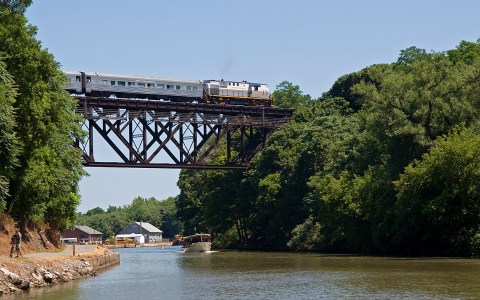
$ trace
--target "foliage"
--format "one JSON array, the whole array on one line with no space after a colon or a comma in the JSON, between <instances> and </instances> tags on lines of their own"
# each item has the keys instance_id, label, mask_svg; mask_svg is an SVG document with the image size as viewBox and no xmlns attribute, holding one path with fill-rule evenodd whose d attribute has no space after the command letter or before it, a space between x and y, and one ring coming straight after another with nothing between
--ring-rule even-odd
<instances>
[{"instance_id":1,"label":"foliage","mask_svg":"<svg viewBox=\"0 0 480 300\"><path fill-rule=\"evenodd\" d=\"M454 49L446 51L447 54L450 60L455 63L461 63L472 64L480 60L480 39L476 39L478 40L475 42L461 41L459 45Z\"/></svg>"},{"instance_id":2,"label":"foliage","mask_svg":"<svg viewBox=\"0 0 480 300\"><path fill-rule=\"evenodd\" d=\"M252 234L246 224L251 208L247 187L242 184L244 176L243 172L238 170L182 170L177 184L181 191L176 204L178 208L177 216L184 224L184 234L191 234L195 232L204 232L213 233L216 243L223 243L222 247L229 247L233 244L246 244ZM217 164L225 162L227 158L225 151L226 147L221 147L209 155L208 163ZM232 133L232 149L234 153L236 145L241 143L238 131ZM232 236L232 227L236 233L236 240ZM223 139L220 143L226 143ZM214 142L212 139L209 143Z\"/></svg>"},{"instance_id":3,"label":"foliage","mask_svg":"<svg viewBox=\"0 0 480 300\"><path fill-rule=\"evenodd\" d=\"M277 85L276 89L272 95L276 107L285 108L296 108L301 107L307 105L311 100L311 95L304 95L299 86L287 81L283 81Z\"/></svg>"},{"instance_id":4,"label":"foliage","mask_svg":"<svg viewBox=\"0 0 480 300\"><path fill-rule=\"evenodd\" d=\"M5 9L12 10L10 11L15 12L23 14L27 8L29 6L32 4L32 0L0 0L0 8Z\"/></svg>"},{"instance_id":5,"label":"foliage","mask_svg":"<svg viewBox=\"0 0 480 300\"><path fill-rule=\"evenodd\" d=\"M409 65L414 62L423 59L428 59L429 55L427 53L425 49L421 49L414 46L413 46L401 51L399 57L397 61L397 64Z\"/></svg>"},{"instance_id":6,"label":"foliage","mask_svg":"<svg viewBox=\"0 0 480 300\"><path fill-rule=\"evenodd\" d=\"M178 184L181 190L177 203L178 211L177 215L184 224L184 234L191 234L195 232L214 232L218 234L229 232L233 225L237 227L239 238L248 233L242 232L243 204L240 200L240 188L238 184L242 178L242 171L204 170L199 171L193 170L181 171Z\"/></svg>"},{"instance_id":7,"label":"foliage","mask_svg":"<svg viewBox=\"0 0 480 300\"><path fill-rule=\"evenodd\" d=\"M284 248L292 237L291 232L298 225L304 222L307 217L312 213L312 203L304 201L309 189L307 183L312 175L329 171L336 172L342 169L348 160L350 144L356 127L354 119L349 117L352 111L344 100L336 99L318 99L312 106L311 120L307 122L293 122L283 127L273 134L263 151L255 158L245 180L251 188L249 192L250 200L253 204L249 225L252 231L252 238L258 246L265 247Z\"/></svg>"},{"instance_id":8,"label":"foliage","mask_svg":"<svg viewBox=\"0 0 480 300\"><path fill-rule=\"evenodd\" d=\"M476 258L480 257L480 233L476 233L472 240L472 256Z\"/></svg>"},{"instance_id":9,"label":"foliage","mask_svg":"<svg viewBox=\"0 0 480 300\"><path fill-rule=\"evenodd\" d=\"M182 228L180 223L175 216L176 213L175 198L171 197L161 201L154 198L148 198L136 197L131 204L120 207L110 206L106 211L99 207L94 208L83 214L79 212L76 221L77 225L86 225L102 232L104 238L114 236L123 230L134 222L147 222L162 230L164 237L172 237L180 232Z\"/></svg>"},{"instance_id":10,"label":"foliage","mask_svg":"<svg viewBox=\"0 0 480 300\"><path fill-rule=\"evenodd\" d=\"M323 237L321 229L322 229L321 224L317 223L312 217L308 217L305 222L295 227L292 232L292 238L287 244L289 248L299 251L312 251L317 250L322 248Z\"/></svg>"},{"instance_id":11,"label":"foliage","mask_svg":"<svg viewBox=\"0 0 480 300\"><path fill-rule=\"evenodd\" d=\"M13 104L17 95L16 90L13 84L13 80L6 70L5 65L0 57L0 213L3 213L6 207L6 201L9 196L9 182L14 170L18 163L17 157L20 150L19 142L15 133L15 116Z\"/></svg>"},{"instance_id":12,"label":"foliage","mask_svg":"<svg viewBox=\"0 0 480 300\"><path fill-rule=\"evenodd\" d=\"M79 124L81 118L75 115L76 102L63 89L65 78L53 56L46 50L41 48L41 43L35 38L36 27L29 25L22 14L31 1L2 1L0 7L0 51L5 58L6 70L14 79L18 93L13 104L16 111L16 134L22 147L18 156L18 166L10 177L9 194L7 201L8 212L21 221L47 221L52 229L69 228L73 223L79 201L78 182L84 174L81 163L81 152L72 146L73 139L82 137L83 133Z\"/></svg>"},{"instance_id":13,"label":"foliage","mask_svg":"<svg viewBox=\"0 0 480 300\"><path fill-rule=\"evenodd\" d=\"M449 51L428 53L423 49L411 47L401 51L398 61L388 64L377 64L339 78L328 92L314 101L307 95L303 95L299 87L288 82L282 82L274 93L276 106L296 108L291 122L279 129L270 137L264 150L256 156L245 173L218 171L182 171L178 184L181 190L177 204L181 219L189 227L205 228L219 235L220 244L230 245L232 228L236 228L239 245L265 249L284 249L288 246L291 250L420 255L478 255L479 214L478 145L478 127L480 75L480 42L472 43L462 41L457 48Z\"/></svg>"},{"instance_id":14,"label":"foliage","mask_svg":"<svg viewBox=\"0 0 480 300\"><path fill-rule=\"evenodd\" d=\"M373 71L379 69L389 69L391 66L384 64L382 65L377 65L366 68L357 72L352 73L344 75L337 79L329 91L324 94L324 98L341 98L348 103L350 108L356 112L360 110L364 101L363 97L354 92L353 87L361 83L368 84L372 84L378 88L380 85L380 81L375 78L375 74L373 74Z\"/></svg>"},{"instance_id":15,"label":"foliage","mask_svg":"<svg viewBox=\"0 0 480 300\"><path fill-rule=\"evenodd\" d=\"M463 128L461 128L444 137L440 137L435 143L430 152L424 155L421 160L415 161L405 169L399 180L395 182L400 210L398 229L404 250L417 253L422 252L437 254L459 255L463 256L471 254L470 244L479 230L480 218L480 134Z\"/></svg>"}]
</instances>

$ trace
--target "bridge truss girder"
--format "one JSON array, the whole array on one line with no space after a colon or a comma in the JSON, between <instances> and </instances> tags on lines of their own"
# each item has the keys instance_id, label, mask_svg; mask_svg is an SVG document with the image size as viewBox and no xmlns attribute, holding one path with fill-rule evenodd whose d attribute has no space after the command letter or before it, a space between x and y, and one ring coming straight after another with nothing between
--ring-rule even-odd
<instances>
[{"instance_id":1,"label":"bridge truss girder","mask_svg":"<svg viewBox=\"0 0 480 300\"><path fill-rule=\"evenodd\" d=\"M76 140L76 146L83 150L84 165L94 167L174 168L231 169L246 168L254 155L264 147L267 139L277 127L289 121L289 116L267 117L263 111L260 117L254 113L248 115L219 110L224 113L212 113L210 105L207 110L202 109L203 105L195 106L188 105L189 109L182 110L176 103L171 107L142 108L138 105L134 107L122 107L122 102L109 100L108 105L96 103L93 99L79 98L83 100L77 112L84 116L83 127L88 134L84 141ZM116 155L117 160L100 161L95 155L96 144L98 139L104 140ZM225 156L220 163L217 158L212 159L216 149L222 149Z\"/></svg>"}]
</instances>

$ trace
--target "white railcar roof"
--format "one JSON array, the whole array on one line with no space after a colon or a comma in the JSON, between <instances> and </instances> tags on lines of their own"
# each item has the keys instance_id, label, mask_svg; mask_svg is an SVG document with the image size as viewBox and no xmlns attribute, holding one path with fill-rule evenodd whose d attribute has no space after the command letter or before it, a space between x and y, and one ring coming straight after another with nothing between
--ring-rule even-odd
<instances>
[{"instance_id":1,"label":"white railcar roof","mask_svg":"<svg viewBox=\"0 0 480 300\"><path fill-rule=\"evenodd\" d=\"M192 80L176 79L170 78L156 77L138 76L126 75L112 74L100 73L90 72L86 72L84 73L88 76L94 76L110 78L123 79L141 80L148 81L165 81L177 83L201 84L202 84L202 81L198 80Z\"/></svg>"},{"instance_id":2,"label":"white railcar roof","mask_svg":"<svg viewBox=\"0 0 480 300\"><path fill-rule=\"evenodd\" d=\"M255 85L268 85L265 83L258 83L246 81L240 81L224 80L220 80L210 79L208 80L204 80L205 83L214 82L218 82L237 83L241 83Z\"/></svg>"}]
</instances>

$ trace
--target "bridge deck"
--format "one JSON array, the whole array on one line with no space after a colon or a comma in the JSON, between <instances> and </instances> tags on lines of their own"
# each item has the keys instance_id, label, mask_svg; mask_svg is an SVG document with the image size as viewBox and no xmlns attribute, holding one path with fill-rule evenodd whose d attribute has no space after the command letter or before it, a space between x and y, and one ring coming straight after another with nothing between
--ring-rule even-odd
<instances>
[{"instance_id":1,"label":"bridge deck","mask_svg":"<svg viewBox=\"0 0 480 300\"><path fill-rule=\"evenodd\" d=\"M294 109L254 106L245 106L212 104L172 102L148 100L134 99L121 99L97 97L76 97L79 101L79 106L82 107L86 104L89 106L108 108L124 109L135 109L152 110L162 112L174 111L180 113L192 113L190 112L209 114L240 115L247 115L253 117L259 117L263 116L267 118L291 118Z\"/></svg>"}]
</instances>

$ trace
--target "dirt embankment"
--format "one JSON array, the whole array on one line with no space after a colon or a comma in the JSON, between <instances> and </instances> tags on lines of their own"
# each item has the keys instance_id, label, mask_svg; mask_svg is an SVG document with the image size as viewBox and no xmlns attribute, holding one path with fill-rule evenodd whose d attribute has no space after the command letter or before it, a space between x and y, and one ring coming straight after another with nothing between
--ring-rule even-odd
<instances>
[{"instance_id":1,"label":"dirt embankment","mask_svg":"<svg viewBox=\"0 0 480 300\"><path fill-rule=\"evenodd\" d=\"M88 276L95 276L97 271L108 266L119 263L119 255L101 246L87 246L89 251L78 251L74 257L71 249L65 249L64 244L59 247L48 240L44 230L23 228L21 229L22 237L22 252L25 257L15 258L9 258L10 248L10 238L14 231L14 221L4 216L0 216L0 295L19 292L33 288L48 286L56 283L69 281Z\"/></svg>"},{"instance_id":2,"label":"dirt embankment","mask_svg":"<svg viewBox=\"0 0 480 300\"><path fill-rule=\"evenodd\" d=\"M48 235L50 235L46 226L37 225L33 228L26 228L22 227L20 231L22 235L22 253L47 252L54 252L62 250L61 246L56 245L50 241ZM10 241L12 236L15 232L15 224L14 220L0 213L0 257L9 255L10 249Z\"/></svg>"}]
</instances>

